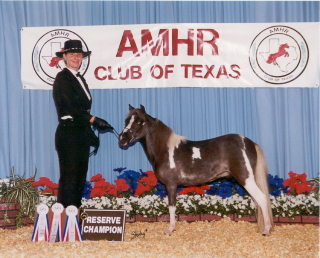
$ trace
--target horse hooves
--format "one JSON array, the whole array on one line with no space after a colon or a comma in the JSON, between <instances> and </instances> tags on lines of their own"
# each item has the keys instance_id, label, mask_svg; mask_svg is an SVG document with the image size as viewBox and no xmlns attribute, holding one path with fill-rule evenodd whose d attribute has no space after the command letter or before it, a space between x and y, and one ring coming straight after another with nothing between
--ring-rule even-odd
<instances>
[{"instance_id":1,"label":"horse hooves","mask_svg":"<svg viewBox=\"0 0 320 258\"><path fill-rule=\"evenodd\" d=\"M174 232L172 231L175 231L175 229L173 230L166 229L168 230L164 231L164 234L170 236L172 236L170 235Z\"/></svg>"},{"instance_id":2,"label":"horse hooves","mask_svg":"<svg viewBox=\"0 0 320 258\"><path fill-rule=\"evenodd\" d=\"M270 236L270 234L262 234L262 236Z\"/></svg>"}]
</instances>

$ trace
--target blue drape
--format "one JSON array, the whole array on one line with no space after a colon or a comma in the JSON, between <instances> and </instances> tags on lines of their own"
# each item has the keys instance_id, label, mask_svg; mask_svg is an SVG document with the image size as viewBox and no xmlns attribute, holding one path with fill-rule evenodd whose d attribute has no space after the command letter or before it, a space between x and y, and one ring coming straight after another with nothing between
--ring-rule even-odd
<instances>
[{"instance_id":1,"label":"blue drape","mask_svg":"<svg viewBox=\"0 0 320 258\"><path fill-rule=\"evenodd\" d=\"M51 91L23 90L21 82L21 60L20 31L21 27L58 26L75 26L159 23L241 23L294 22L319 22L320 14L320 2L284 2L274 1L256 2L230 1L224 2L200 1L55 1L0 1L0 85L1 89L0 100L1 119L0 134L0 179L9 175L11 167L14 166L16 173L27 177L33 175L33 170L37 168L37 177L46 176L57 182L59 177L58 160L54 145L54 135L57 124L57 118ZM271 174L286 178L288 172L307 173L308 178L319 176L319 88L229 88L227 84L225 88L169 88L102 90L92 90L93 100L92 114L104 118L120 132L123 126L129 103L134 106L144 105L149 114L160 119L177 133L193 140L206 139L229 133L237 133L245 135L261 145L264 150ZM118 174L112 170L119 167L135 170L149 170L151 167L140 145L136 144L126 150L122 150L113 134L101 134L101 147L97 156L91 157L88 177L101 172L108 181L112 182Z\"/></svg>"}]
</instances>

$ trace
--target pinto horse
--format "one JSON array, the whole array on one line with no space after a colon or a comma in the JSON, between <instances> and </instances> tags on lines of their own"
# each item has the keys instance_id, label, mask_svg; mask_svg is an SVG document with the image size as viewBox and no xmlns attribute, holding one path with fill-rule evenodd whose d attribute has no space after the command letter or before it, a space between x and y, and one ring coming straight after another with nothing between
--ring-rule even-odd
<instances>
[{"instance_id":1,"label":"pinto horse","mask_svg":"<svg viewBox=\"0 0 320 258\"><path fill-rule=\"evenodd\" d=\"M178 186L198 185L215 180L222 177L229 177L233 176L247 191L253 199L258 209L257 217L258 223L258 231L265 235L269 235L273 224L272 213L269 195L269 190L267 178L268 171L266 161L262 150L258 144L243 136L236 134L230 134L202 141L190 141L185 138L174 133L172 129L167 126L157 118L154 118L147 114L143 105L140 105L140 109L129 106L130 111L125 121L125 127L119 136L119 142L122 146L126 146L137 140L140 142L152 166L156 176L166 187L168 194L170 221L169 227L164 233L170 235L175 230L176 192Z\"/></svg>"}]
</instances>

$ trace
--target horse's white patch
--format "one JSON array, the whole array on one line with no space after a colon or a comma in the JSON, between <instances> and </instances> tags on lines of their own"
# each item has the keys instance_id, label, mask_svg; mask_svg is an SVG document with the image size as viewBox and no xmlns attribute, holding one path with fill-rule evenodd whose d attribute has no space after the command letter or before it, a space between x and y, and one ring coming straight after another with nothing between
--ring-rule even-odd
<instances>
[{"instance_id":1,"label":"horse's white patch","mask_svg":"<svg viewBox=\"0 0 320 258\"><path fill-rule=\"evenodd\" d=\"M201 155L200 150L199 148L194 147L192 148L193 152L192 158L195 159L201 159Z\"/></svg>"},{"instance_id":2,"label":"horse's white patch","mask_svg":"<svg viewBox=\"0 0 320 258\"><path fill-rule=\"evenodd\" d=\"M244 151L243 150L243 155L245 160L245 164L247 168L249 173L249 177L245 180L245 184L244 186L245 188L251 196L260 207L262 211L264 221L265 229L266 232L263 234L268 234L271 227L271 224L270 219L268 216L267 197L258 186L256 182L255 181L254 175L248 158Z\"/></svg>"},{"instance_id":3,"label":"horse's white patch","mask_svg":"<svg viewBox=\"0 0 320 258\"><path fill-rule=\"evenodd\" d=\"M245 165L249 173L249 177L248 179L252 176L253 178L253 170L251 166L250 162L245 152L245 150L242 150L244 159L245 161Z\"/></svg>"},{"instance_id":4,"label":"horse's white patch","mask_svg":"<svg viewBox=\"0 0 320 258\"><path fill-rule=\"evenodd\" d=\"M124 132L129 131L127 130L131 129L131 127L133 123L135 118L133 114L132 116L128 125L128 127L127 125L123 131Z\"/></svg>"},{"instance_id":5,"label":"horse's white patch","mask_svg":"<svg viewBox=\"0 0 320 258\"><path fill-rule=\"evenodd\" d=\"M181 142L185 142L186 140L186 138L178 135L173 132L172 132L167 142L168 149L169 155L169 160L170 168L175 168L176 166L174 160L174 149L178 147Z\"/></svg>"},{"instance_id":6,"label":"horse's white patch","mask_svg":"<svg viewBox=\"0 0 320 258\"><path fill-rule=\"evenodd\" d=\"M169 227L166 231L165 233L168 233L166 234L171 235L172 231L175 230L176 224L175 215L176 207L174 206L169 206L170 222Z\"/></svg>"},{"instance_id":7,"label":"horse's white patch","mask_svg":"<svg viewBox=\"0 0 320 258\"><path fill-rule=\"evenodd\" d=\"M245 188L253 198L253 195L256 202L257 202L260 207L264 210L266 206L266 201L265 196L256 183L255 180L252 167L248 158L248 157L245 152L245 144L244 146L244 150L242 150L243 156L245 161L245 165L249 173L249 177L245 180L245 184L244 186Z\"/></svg>"}]
</instances>

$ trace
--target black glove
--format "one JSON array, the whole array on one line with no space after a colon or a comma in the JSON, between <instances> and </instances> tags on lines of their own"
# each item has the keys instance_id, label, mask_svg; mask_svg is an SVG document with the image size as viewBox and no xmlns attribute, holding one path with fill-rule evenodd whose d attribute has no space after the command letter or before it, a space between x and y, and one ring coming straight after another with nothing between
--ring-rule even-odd
<instances>
[{"instance_id":1,"label":"black glove","mask_svg":"<svg viewBox=\"0 0 320 258\"><path fill-rule=\"evenodd\" d=\"M94 149L89 155L89 157L93 155L96 155L98 151L100 143L99 137L95 135L94 131L90 128L92 127L90 125L87 129L87 135L86 133L87 141L89 141L90 145L90 146L94 147Z\"/></svg>"},{"instance_id":2,"label":"black glove","mask_svg":"<svg viewBox=\"0 0 320 258\"><path fill-rule=\"evenodd\" d=\"M97 130L103 131L109 129L113 130L114 129L108 122L103 119L96 117L95 118L92 124L95 127L99 129Z\"/></svg>"}]
</instances>

